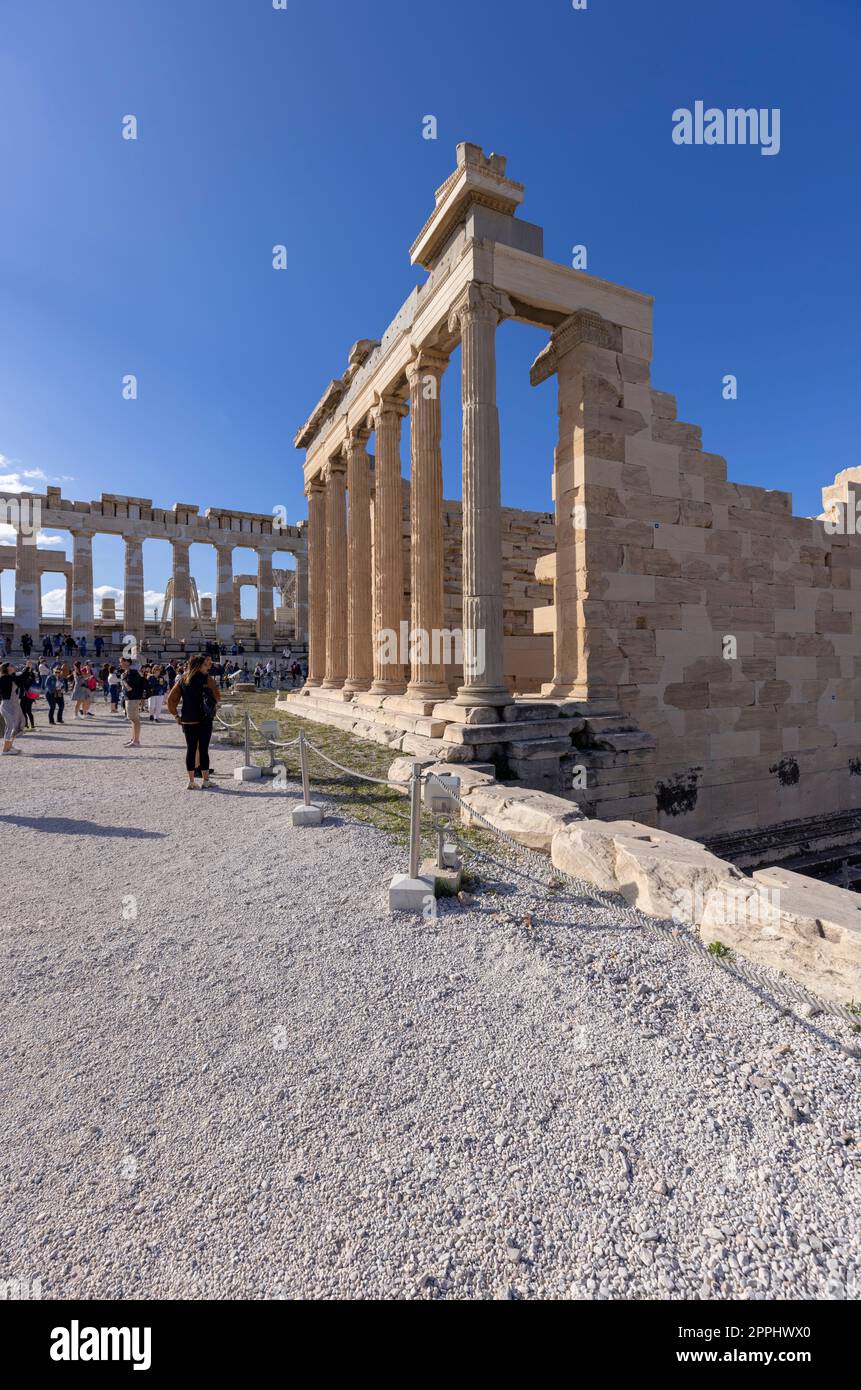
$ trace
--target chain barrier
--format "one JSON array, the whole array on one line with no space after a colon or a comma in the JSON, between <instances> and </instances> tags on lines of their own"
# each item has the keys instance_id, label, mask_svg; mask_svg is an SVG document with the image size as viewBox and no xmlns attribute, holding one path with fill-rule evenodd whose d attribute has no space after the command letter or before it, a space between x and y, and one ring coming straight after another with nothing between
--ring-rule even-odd
<instances>
[{"instance_id":1,"label":"chain barrier","mask_svg":"<svg viewBox=\"0 0 861 1390\"><path fill-rule=\"evenodd\" d=\"M533 877L515 865L501 861L465 841L448 816L444 819L445 829L475 857L484 859L506 872L513 872L552 891L568 884L579 899L605 909L617 910L621 904L640 927L680 946L705 963L743 981L761 993L784 998L791 1004L805 1004L851 1025L859 1021L848 1007L822 998L796 981L785 978L774 980L760 966L732 955L723 957L712 954L688 924L655 918L627 902L622 896L606 892L554 865L541 852L524 845L507 832L497 827L443 782L437 774L421 771L417 762L408 787L349 768L324 753L303 734L290 741L275 741L264 735L246 712L246 721L269 747L289 748L298 744L313 753L325 763L355 780L381 786L410 798L410 815L404 817L390 808L390 814L410 826L410 877L418 876L422 810L430 816L434 829L438 828L439 813L423 805L421 790L423 784L436 783L443 797L450 800L491 835L541 869L540 877ZM303 797L308 800L307 767L303 758ZM240 728L243 720L231 725L216 715L218 722L227 729Z\"/></svg>"},{"instance_id":2,"label":"chain barrier","mask_svg":"<svg viewBox=\"0 0 861 1390\"><path fill-rule=\"evenodd\" d=\"M547 887L560 880L571 885L580 897L603 907L617 908L621 902L642 927L663 938L679 943L706 963L742 980L761 992L781 996L796 1004L807 1004L844 1022L857 1023L857 1019L847 1007L822 998L796 981L785 978L776 981L757 965L732 955L722 957L712 954L688 924L663 920L650 916L618 895L609 894L553 865L539 852L522 845L506 832L496 827L443 783L436 774L427 773L424 778L437 782L443 792L465 810L470 818L507 843L517 852L540 862L547 872Z\"/></svg>"}]
</instances>

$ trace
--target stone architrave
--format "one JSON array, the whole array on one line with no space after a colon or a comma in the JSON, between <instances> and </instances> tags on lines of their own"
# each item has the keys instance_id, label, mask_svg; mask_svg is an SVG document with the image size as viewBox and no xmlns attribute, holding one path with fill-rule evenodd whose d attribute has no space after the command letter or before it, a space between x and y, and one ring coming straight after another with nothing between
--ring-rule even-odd
<instances>
[{"instance_id":1,"label":"stone architrave","mask_svg":"<svg viewBox=\"0 0 861 1390\"><path fill-rule=\"evenodd\" d=\"M326 672L327 588L326 547L326 487L322 478L316 477L307 485L308 509L308 640L309 646L307 686L317 687L322 685Z\"/></svg>"},{"instance_id":2,"label":"stone architrave","mask_svg":"<svg viewBox=\"0 0 861 1390\"><path fill-rule=\"evenodd\" d=\"M94 609L92 551L92 533L77 530L72 532L73 538L73 582L72 625L73 635L77 641L83 636L91 644L93 640Z\"/></svg>"},{"instance_id":3,"label":"stone architrave","mask_svg":"<svg viewBox=\"0 0 861 1390\"><path fill-rule=\"evenodd\" d=\"M355 693L367 691L371 683L373 671L371 630L372 620L370 489L370 464L366 446L370 431L366 428L354 429L350 433L343 450L347 471L348 510L347 533L348 576L347 581L347 678L343 687L345 692Z\"/></svg>"},{"instance_id":4,"label":"stone architrave","mask_svg":"<svg viewBox=\"0 0 861 1390\"><path fill-rule=\"evenodd\" d=\"M325 471L326 487L326 581L327 585L326 668L323 688L329 690L342 690L347 672L347 546L345 486L346 478L346 462L339 454L327 462Z\"/></svg>"},{"instance_id":5,"label":"stone architrave","mask_svg":"<svg viewBox=\"0 0 861 1390\"><path fill-rule=\"evenodd\" d=\"M257 591L257 638L261 646L271 647L274 636L273 591L273 550L269 545L257 547L258 574Z\"/></svg>"},{"instance_id":6,"label":"stone architrave","mask_svg":"<svg viewBox=\"0 0 861 1390\"><path fill-rule=\"evenodd\" d=\"M375 464L373 634L374 679L371 689L372 694L399 695L405 690L404 668L400 661L387 661L393 638L398 652L403 604L403 490L400 447L401 423L408 410L407 403L396 395L379 395L368 419L375 432Z\"/></svg>"},{"instance_id":7,"label":"stone architrave","mask_svg":"<svg viewBox=\"0 0 861 1390\"><path fill-rule=\"evenodd\" d=\"M217 560L216 633L219 642L232 640L235 631L236 609L234 598L233 563L233 543L218 540L215 544Z\"/></svg>"},{"instance_id":8,"label":"stone architrave","mask_svg":"<svg viewBox=\"0 0 861 1390\"><path fill-rule=\"evenodd\" d=\"M190 542L175 538L172 542L173 567L172 571L173 585L173 592L171 636L176 640L187 640L190 632L191 604L190 600L191 594L189 558Z\"/></svg>"},{"instance_id":9,"label":"stone architrave","mask_svg":"<svg viewBox=\"0 0 861 1390\"><path fill-rule=\"evenodd\" d=\"M508 298L485 284L470 282L448 317L450 331L460 331L462 349L462 457L463 517L462 552L464 680L455 701L462 706L499 706L511 703L511 694L504 679L503 614L499 420L496 399L496 330L500 319L514 312Z\"/></svg>"},{"instance_id":10,"label":"stone architrave","mask_svg":"<svg viewBox=\"0 0 861 1390\"><path fill-rule=\"evenodd\" d=\"M449 360L441 352L423 347L415 351L407 369L410 394L411 490L411 675L406 696L425 703L447 699L449 692L443 661L433 659L441 656L444 625L443 528L440 382Z\"/></svg>"},{"instance_id":11,"label":"stone architrave","mask_svg":"<svg viewBox=\"0 0 861 1390\"><path fill-rule=\"evenodd\" d=\"M143 541L136 537L128 536L123 539L125 544L124 567L124 600L123 623L126 634L134 636L136 644L139 648L145 633L143 553Z\"/></svg>"},{"instance_id":12,"label":"stone architrave","mask_svg":"<svg viewBox=\"0 0 861 1390\"><path fill-rule=\"evenodd\" d=\"M15 604L14 619L14 641L18 642L22 634L28 633L36 643L39 633L40 597L41 583L38 565L38 553L35 535L26 535L19 529L16 534Z\"/></svg>"}]
</instances>

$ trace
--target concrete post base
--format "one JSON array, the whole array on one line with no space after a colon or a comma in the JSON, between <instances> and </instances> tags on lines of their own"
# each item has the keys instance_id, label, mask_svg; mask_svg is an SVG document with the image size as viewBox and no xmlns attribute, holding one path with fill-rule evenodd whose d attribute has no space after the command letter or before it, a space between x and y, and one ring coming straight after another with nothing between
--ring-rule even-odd
<instances>
[{"instance_id":1,"label":"concrete post base","mask_svg":"<svg viewBox=\"0 0 861 1390\"><path fill-rule=\"evenodd\" d=\"M307 805L303 804L293 809L291 818L293 826L318 826L322 823L323 815L322 808L313 804Z\"/></svg>"},{"instance_id":2,"label":"concrete post base","mask_svg":"<svg viewBox=\"0 0 861 1390\"><path fill-rule=\"evenodd\" d=\"M257 766L242 765L235 768L233 772L234 780L242 782L258 780L262 777L262 769Z\"/></svg>"},{"instance_id":3,"label":"concrete post base","mask_svg":"<svg viewBox=\"0 0 861 1390\"><path fill-rule=\"evenodd\" d=\"M389 911L401 910L422 913L428 900L435 898L435 886L433 878L423 878L412 879L406 874L396 874L391 881L389 889Z\"/></svg>"},{"instance_id":4,"label":"concrete post base","mask_svg":"<svg viewBox=\"0 0 861 1390\"><path fill-rule=\"evenodd\" d=\"M435 896L455 896L461 887L461 867L454 854L454 864L446 864L442 867L438 866L434 860L424 860L420 867L420 874L422 879L433 881Z\"/></svg>"}]
</instances>

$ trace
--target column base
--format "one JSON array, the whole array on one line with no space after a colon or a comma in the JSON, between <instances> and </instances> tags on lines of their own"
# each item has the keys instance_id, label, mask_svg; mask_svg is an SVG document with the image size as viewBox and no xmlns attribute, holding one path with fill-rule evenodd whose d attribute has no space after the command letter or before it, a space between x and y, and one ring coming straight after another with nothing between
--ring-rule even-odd
<instances>
[{"instance_id":1,"label":"column base","mask_svg":"<svg viewBox=\"0 0 861 1390\"><path fill-rule=\"evenodd\" d=\"M368 693L373 695L377 695L382 697L393 696L399 696L405 694L406 686L404 681L380 679L373 682Z\"/></svg>"},{"instance_id":2,"label":"column base","mask_svg":"<svg viewBox=\"0 0 861 1390\"><path fill-rule=\"evenodd\" d=\"M476 706L503 706L513 703L513 696L507 688L501 686L493 687L485 687L474 685L460 687L452 703L460 707L470 708Z\"/></svg>"},{"instance_id":3,"label":"column base","mask_svg":"<svg viewBox=\"0 0 861 1390\"><path fill-rule=\"evenodd\" d=\"M348 678L342 687L345 693L354 694L359 694L367 692L370 687L370 679L354 678Z\"/></svg>"},{"instance_id":4,"label":"column base","mask_svg":"<svg viewBox=\"0 0 861 1390\"><path fill-rule=\"evenodd\" d=\"M449 687L442 683L417 683L409 682L404 693L406 699L426 703L436 703L448 699L450 695Z\"/></svg>"}]
</instances>

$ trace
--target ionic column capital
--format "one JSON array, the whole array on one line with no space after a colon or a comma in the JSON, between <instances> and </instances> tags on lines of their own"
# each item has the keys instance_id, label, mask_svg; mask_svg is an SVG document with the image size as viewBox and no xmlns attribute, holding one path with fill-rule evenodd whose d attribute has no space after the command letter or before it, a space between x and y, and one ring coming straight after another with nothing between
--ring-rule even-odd
<instances>
[{"instance_id":1,"label":"ionic column capital","mask_svg":"<svg viewBox=\"0 0 861 1390\"><path fill-rule=\"evenodd\" d=\"M450 332L462 332L464 322L482 320L496 324L503 318L513 316L514 310L508 295L484 283L472 281L467 286L449 311L448 326Z\"/></svg>"},{"instance_id":2,"label":"ionic column capital","mask_svg":"<svg viewBox=\"0 0 861 1390\"><path fill-rule=\"evenodd\" d=\"M325 494L325 479L322 471L316 474L305 484L304 491L304 495L309 499L315 495L317 496Z\"/></svg>"},{"instance_id":3,"label":"ionic column capital","mask_svg":"<svg viewBox=\"0 0 861 1390\"><path fill-rule=\"evenodd\" d=\"M339 475L343 476L346 472L346 460L342 452L327 460L322 471L323 481L327 486L333 478Z\"/></svg>"},{"instance_id":4,"label":"ionic column capital","mask_svg":"<svg viewBox=\"0 0 861 1390\"><path fill-rule=\"evenodd\" d=\"M381 421L385 419L398 421L407 415L409 410L408 402L398 395L387 393L374 392L374 403L368 412L367 423L369 430L378 430Z\"/></svg>"},{"instance_id":5,"label":"ionic column capital","mask_svg":"<svg viewBox=\"0 0 861 1390\"><path fill-rule=\"evenodd\" d=\"M422 377L429 375L440 377L447 368L449 359L448 355L432 347L417 345L413 345L411 359L405 369L407 380L411 390L420 382Z\"/></svg>"},{"instance_id":6,"label":"ionic column capital","mask_svg":"<svg viewBox=\"0 0 861 1390\"><path fill-rule=\"evenodd\" d=\"M354 451L363 452L366 447L371 431L366 422L360 424L349 429L347 437L342 445L341 452L343 457L346 461Z\"/></svg>"}]
</instances>

